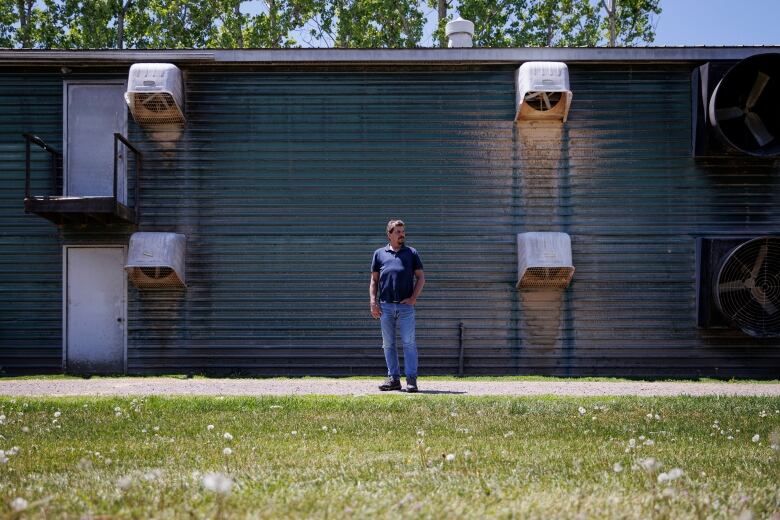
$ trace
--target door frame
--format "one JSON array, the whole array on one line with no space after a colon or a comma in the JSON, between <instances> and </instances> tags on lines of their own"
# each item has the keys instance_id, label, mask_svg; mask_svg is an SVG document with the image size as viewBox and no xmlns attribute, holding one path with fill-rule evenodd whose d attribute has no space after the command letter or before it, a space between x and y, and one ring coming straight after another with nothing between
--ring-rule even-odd
<instances>
[{"instance_id":1,"label":"door frame","mask_svg":"<svg viewBox=\"0 0 780 520\"><path fill-rule=\"evenodd\" d=\"M62 314L63 318L62 325L62 369L63 373L67 373L68 346L68 332L67 328L68 320L68 307L67 303L68 293L68 249L73 248L110 249L121 249L126 260L127 256L127 246L123 244L69 244L63 246L63 298L62 302L63 308ZM127 374L127 350L128 328L127 318L128 300L128 283L126 274L123 278L123 284L124 304L122 309L123 313L123 364L122 373Z\"/></svg>"},{"instance_id":2,"label":"door frame","mask_svg":"<svg viewBox=\"0 0 780 520\"><path fill-rule=\"evenodd\" d=\"M67 79L63 81L63 91L62 95L63 103L63 121L62 126L63 130L62 159L62 195L67 196L68 186L68 90L70 85L121 85L126 91L127 85L126 80L116 79L109 80L89 79ZM127 137L128 129L128 123L127 108L125 105L123 128L119 131L123 136ZM127 164L125 160L123 177L125 198L128 199L127 188ZM116 190L119 191L119 186Z\"/></svg>"}]
</instances>

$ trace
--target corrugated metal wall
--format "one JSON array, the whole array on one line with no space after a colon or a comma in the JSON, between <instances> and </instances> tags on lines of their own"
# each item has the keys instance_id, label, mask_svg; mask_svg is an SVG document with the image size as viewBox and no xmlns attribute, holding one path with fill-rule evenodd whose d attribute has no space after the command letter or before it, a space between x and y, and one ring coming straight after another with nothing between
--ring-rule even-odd
<instances>
[{"instance_id":1,"label":"corrugated metal wall","mask_svg":"<svg viewBox=\"0 0 780 520\"><path fill-rule=\"evenodd\" d=\"M24 155L23 132L35 132L61 151L62 111L62 81L59 74L27 72L23 73L7 70L0 73L0 373L34 372L39 373L60 372L62 365L62 279L61 248L56 227L43 219L24 213ZM34 176L32 186L35 191L49 185L50 163L47 153L37 149L32 154Z\"/></svg>"},{"instance_id":2,"label":"corrugated metal wall","mask_svg":"<svg viewBox=\"0 0 780 520\"><path fill-rule=\"evenodd\" d=\"M421 252L428 281L417 310L422 375L457 371L459 324L463 324L466 374L517 373L671 376L718 375L777 376L780 360L776 341L748 339L738 334L697 330L695 310L695 237L702 235L753 235L777 231L780 218L780 166L753 160L695 162L690 155L690 66L614 65L570 65L574 101L567 125L514 123L513 67L333 70L191 69L187 71L188 126L179 140L150 135L131 123L131 139L145 150L142 230L184 232L188 237L187 292L129 292L129 370L134 373L213 371L265 374L381 374L383 366L378 324L367 315L370 253L384 244L384 225L390 217L406 219L408 242ZM53 225L22 215L21 142L10 141L18 131L3 114L3 222L23 222L16 236L38 229L50 247L27 266L52 284L45 306L53 324L47 348L57 347L60 304L60 257ZM576 271L573 284L563 295L516 292L516 232L561 230L571 234ZM23 254L5 233L2 237L3 308L19 309L8 295L16 284L14 259ZM27 316L17 325L3 315L3 358L19 350L5 342L36 326ZM65 242L126 240L126 230L66 233ZM5 99L20 97L6 77ZM56 126L61 108L54 103L47 110Z\"/></svg>"}]
</instances>

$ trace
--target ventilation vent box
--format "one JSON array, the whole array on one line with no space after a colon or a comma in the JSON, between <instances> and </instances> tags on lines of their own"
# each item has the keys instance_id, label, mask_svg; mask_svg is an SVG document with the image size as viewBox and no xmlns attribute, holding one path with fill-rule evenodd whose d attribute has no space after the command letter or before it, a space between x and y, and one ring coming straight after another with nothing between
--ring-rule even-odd
<instances>
[{"instance_id":1,"label":"ventilation vent box","mask_svg":"<svg viewBox=\"0 0 780 520\"><path fill-rule=\"evenodd\" d=\"M184 97L182 71L173 64L159 63L143 63L131 65L129 74L128 87L125 97L127 103L134 118L139 125L146 126L175 125L183 125L185 121L183 109L184 105Z\"/></svg>"},{"instance_id":2,"label":"ventilation vent box","mask_svg":"<svg viewBox=\"0 0 780 520\"><path fill-rule=\"evenodd\" d=\"M572 93L569 86L569 76L566 64L559 62L526 62L521 65L516 73L517 107L516 120L560 120L566 122L572 98Z\"/></svg>"},{"instance_id":3,"label":"ventilation vent box","mask_svg":"<svg viewBox=\"0 0 780 520\"><path fill-rule=\"evenodd\" d=\"M131 235L129 245L128 262L125 267L131 281L140 289L158 289L181 288L185 287L185 256L186 238L184 234L152 232L138 232Z\"/></svg>"},{"instance_id":4,"label":"ventilation vent box","mask_svg":"<svg viewBox=\"0 0 780 520\"><path fill-rule=\"evenodd\" d=\"M568 234L555 232L530 232L517 235L518 257L518 281L516 287L520 289L565 289L571 281L574 271L572 263L571 242Z\"/></svg>"},{"instance_id":5,"label":"ventilation vent box","mask_svg":"<svg viewBox=\"0 0 780 520\"><path fill-rule=\"evenodd\" d=\"M780 236L764 236L752 238L697 238L697 324L699 328L710 329L740 330L745 334L755 337L770 338L780 337Z\"/></svg>"},{"instance_id":6,"label":"ventilation vent box","mask_svg":"<svg viewBox=\"0 0 780 520\"><path fill-rule=\"evenodd\" d=\"M694 69L692 76L692 137L694 157L723 157L748 155L771 158L780 156L780 87L780 53L756 54L741 61L712 61Z\"/></svg>"}]
</instances>

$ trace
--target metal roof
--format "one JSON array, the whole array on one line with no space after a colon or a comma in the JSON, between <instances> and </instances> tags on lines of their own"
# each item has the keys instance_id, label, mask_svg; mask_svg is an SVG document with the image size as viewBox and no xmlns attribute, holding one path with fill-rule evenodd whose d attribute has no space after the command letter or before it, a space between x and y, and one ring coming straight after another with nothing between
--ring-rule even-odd
<instances>
[{"instance_id":1,"label":"metal roof","mask_svg":"<svg viewBox=\"0 0 780 520\"><path fill-rule=\"evenodd\" d=\"M223 49L204 50L198 49L170 50L61 50L13 49L0 50L0 65L103 65L126 64L142 61L167 61L179 63L240 65L249 64L395 63L488 64L514 63L528 61L603 62L688 62L742 59L755 54L780 52L780 46L733 46L729 47L683 47L579 48L459 48L455 49L435 48L405 49Z\"/></svg>"}]
</instances>

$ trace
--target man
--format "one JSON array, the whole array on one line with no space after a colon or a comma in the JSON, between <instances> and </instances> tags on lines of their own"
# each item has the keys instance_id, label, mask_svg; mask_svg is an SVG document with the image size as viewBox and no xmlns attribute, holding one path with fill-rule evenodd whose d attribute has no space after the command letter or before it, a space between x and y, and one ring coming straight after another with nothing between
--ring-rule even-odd
<instances>
[{"instance_id":1,"label":"man","mask_svg":"<svg viewBox=\"0 0 780 520\"><path fill-rule=\"evenodd\" d=\"M388 372L388 379L378 388L383 391L401 390L399 361L396 347L395 334L396 324L399 328L404 354L404 365L408 392L417 392L417 365L418 357L415 336L415 311L414 306L425 284L422 262L418 253L414 248L405 246L405 229L404 222L400 220L389 220L386 230L389 242L386 246L375 251L373 256L369 289L370 301L370 311L373 318L380 319L384 353Z\"/></svg>"}]
</instances>

